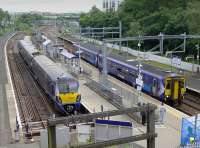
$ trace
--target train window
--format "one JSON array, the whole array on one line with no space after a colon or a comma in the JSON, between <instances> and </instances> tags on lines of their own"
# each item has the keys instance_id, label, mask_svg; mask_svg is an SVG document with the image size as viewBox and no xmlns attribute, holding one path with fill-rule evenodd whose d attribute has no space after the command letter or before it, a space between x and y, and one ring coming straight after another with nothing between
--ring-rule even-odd
<instances>
[{"instance_id":1,"label":"train window","mask_svg":"<svg viewBox=\"0 0 200 148\"><path fill-rule=\"evenodd\" d=\"M68 83L69 87L69 92L77 92L78 90L78 83L74 81L71 81Z\"/></svg>"},{"instance_id":2,"label":"train window","mask_svg":"<svg viewBox=\"0 0 200 148\"><path fill-rule=\"evenodd\" d=\"M118 71L122 71L122 69L121 68L117 68Z\"/></svg>"},{"instance_id":3,"label":"train window","mask_svg":"<svg viewBox=\"0 0 200 148\"><path fill-rule=\"evenodd\" d=\"M167 81L166 89L171 89L171 85L170 81Z\"/></svg>"},{"instance_id":4,"label":"train window","mask_svg":"<svg viewBox=\"0 0 200 148\"><path fill-rule=\"evenodd\" d=\"M58 86L59 92L61 93L65 93L69 92L69 86L68 85L63 83L59 83Z\"/></svg>"}]
</instances>

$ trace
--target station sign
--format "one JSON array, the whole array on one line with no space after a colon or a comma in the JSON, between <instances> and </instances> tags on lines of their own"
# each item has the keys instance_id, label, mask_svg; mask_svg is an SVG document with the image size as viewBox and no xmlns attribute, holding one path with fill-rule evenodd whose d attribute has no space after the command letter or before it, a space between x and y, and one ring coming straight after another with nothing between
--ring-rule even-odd
<instances>
[{"instance_id":1,"label":"station sign","mask_svg":"<svg viewBox=\"0 0 200 148\"><path fill-rule=\"evenodd\" d=\"M133 126L132 122L119 121L109 120L103 120L97 119L95 120L94 133L94 138L95 142L99 142L107 140L111 140L121 138L132 136L133 130Z\"/></svg>"},{"instance_id":2,"label":"station sign","mask_svg":"<svg viewBox=\"0 0 200 148\"><path fill-rule=\"evenodd\" d=\"M137 91L141 91L142 89L142 87L141 86L137 86Z\"/></svg>"}]
</instances>

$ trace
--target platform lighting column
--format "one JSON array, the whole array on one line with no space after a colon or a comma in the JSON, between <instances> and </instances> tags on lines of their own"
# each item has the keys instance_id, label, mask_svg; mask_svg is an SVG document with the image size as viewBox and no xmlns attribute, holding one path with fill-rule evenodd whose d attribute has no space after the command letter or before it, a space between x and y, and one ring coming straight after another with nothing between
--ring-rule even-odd
<instances>
[{"instance_id":1,"label":"platform lighting column","mask_svg":"<svg viewBox=\"0 0 200 148\"><path fill-rule=\"evenodd\" d=\"M137 98L137 102L136 103L140 102L139 101L140 93L142 86L143 81L142 80L141 69L142 65L141 65L139 56L141 45L141 43L139 39L138 48L138 66L137 64L138 70L138 77L139 78L135 79L139 81L137 83L136 81L138 94Z\"/></svg>"},{"instance_id":2,"label":"platform lighting column","mask_svg":"<svg viewBox=\"0 0 200 148\"><path fill-rule=\"evenodd\" d=\"M80 61L81 63L81 59L80 55L81 57L80 53L80 49L81 35L81 27L79 27L79 35L80 39L79 37L79 41L78 45L79 43L78 53L79 51L78 56L79 60L78 64L80 73L81 73L81 66Z\"/></svg>"}]
</instances>

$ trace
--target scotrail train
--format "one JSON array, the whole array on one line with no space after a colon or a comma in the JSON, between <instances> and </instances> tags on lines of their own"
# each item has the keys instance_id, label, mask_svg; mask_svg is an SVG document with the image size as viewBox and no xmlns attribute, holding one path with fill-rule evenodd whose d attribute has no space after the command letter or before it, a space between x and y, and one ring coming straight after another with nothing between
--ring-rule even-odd
<instances>
[{"instance_id":1,"label":"scotrail train","mask_svg":"<svg viewBox=\"0 0 200 148\"><path fill-rule=\"evenodd\" d=\"M148 94L153 96L161 101L165 102L169 102L170 104L181 103L186 91L185 78L183 75L181 75L162 70L152 66L146 64L142 64L142 68L141 72L143 81L143 85L142 90ZM136 61L128 61L116 55L115 55L110 54L107 58L107 70L109 74L114 76L127 83L135 87L137 86L136 81L137 76L138 78L138 62ZM100 69L101 72L103 63L102 65L103 60L101 51L101 47L97 47L93 45L86 43L77 44L70 39L71 40L64 38L60 37L68 42L72 42L70 43L73 44L76 49L76 51L81 50L81 58Z\"/></svg>"},{"instance_id":2,"label":"scotrail train","mask_svg":"<svg viewBox=\"0 0 200 148\"><path fill-rule=\"evenodd\" d=\"M55 105L61 112L66 114L71 113L80 108L81 104L80 103L81 97L79 93L78 92L79 84L77 80L57 66L54 62L47 57L43 55L40 54L37 49L33 46L28 37L27 36L24 40L20 40L18 43L19 52L26 63L30 69L34 77L37 81L41 87L49 97L53 101Z\"/></svg>"}]
</instances>

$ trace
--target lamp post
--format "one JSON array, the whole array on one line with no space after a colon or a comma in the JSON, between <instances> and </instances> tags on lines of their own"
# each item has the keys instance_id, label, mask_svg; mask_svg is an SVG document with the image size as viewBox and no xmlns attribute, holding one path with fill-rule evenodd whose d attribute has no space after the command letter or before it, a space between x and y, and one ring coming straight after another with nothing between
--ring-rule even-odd
<instances>
[{"instance_id":1,"label":"lamp post","mask_svg":"<svg viewBox=\"0 0 200 148\"><path fill-rule=\"evenodd\" d=\"M138 65L136 65L138 68L138 78L136 78L137 92L138 90L137 104L139 101L140 93L142 89L143 83L142 79L141 70L142 64L140 62L139 55L141 44L139 39L138 48Z\"/></svg>"}]
</instances>

